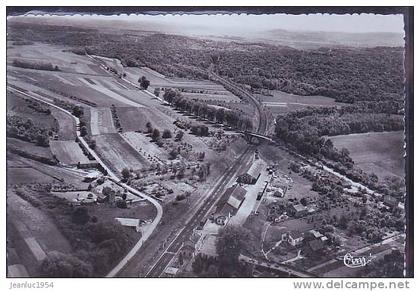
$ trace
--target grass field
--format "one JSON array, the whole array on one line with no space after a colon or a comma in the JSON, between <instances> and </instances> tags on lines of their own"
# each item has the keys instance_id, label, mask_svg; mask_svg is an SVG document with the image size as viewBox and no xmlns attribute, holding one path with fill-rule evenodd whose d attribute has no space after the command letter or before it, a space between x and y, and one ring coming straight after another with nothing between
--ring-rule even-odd
<instances>
[{"instance_id":1,"label":"grass field","mask_svg":"<svg viewBox=\"0 0 420 291\"><path fill-rule=\"evenodd\" d=\"M10 185L19 184L42 183L50 183L55 181L56 180L52 177L48 175L44 174L33 168L27 167L19 167L17 168L9 167L7 171L7 184Z\"/></svg>"},{"instance_id":2,"label":"grass field","mask_svg":"<svg viewBox=\"0 0 420 291\"><path fill-rule=\"evenodd\" d=\"M12 115L17 115L24 118L31 119L34 124L40 127L47 128L57 128L57 122L52 114L47 114L38 112L28 106L28 104L25 99L17 96L12 92L8 91L6 101L7 99L7 114Z\"/></svg>"},{"instance_id":3,"label":"grass field","mask_svg":"<svg viewBox=\"0 0 420 291\"><path fill-rule=\"evenodd\" d=\"M44 147L38 146L32 143L13 138L8 137L7 140L7 146L8 146L22 150L26 152L40 157L44 157L50 159L54 158L53 157L51 151L49 147Z\"/></svg>"},{"instance_id":4,"label":"grass field","mask_svg":"<svg viewBox=\"0 0 420 291\"><path fill-rule=\"evenodd\" d=\"M50 143L51 151L57 158L61 163L69 165L75 165L79 163L89 163L89 159L84 155L82 150L79 145L79 144L74 141L51 141Z\"/></svg>"},{"instance_id":5,"label":"grass field","mask_svg":"<svg viewBox=\"0 0 420 291\"><path fill-rule=\"evenodd\" d=\"M10 62L14 59L22 59L34 62L48 62L58 66L62 72L82 73L91 74L104 74L106 73L97 66L91 66L91 61L86 57L78 55L68 51L64 51L64 47L50 45L38 43L34 43L33 45L17 46L12 49L8 50L8 62Z\"/></svg>"},{"instance_id":6,"label":"grass field","mask_svg":"<svg viewBox=\"0 0 420 291\"><path fill-rule=\"evenodd\" d=\"M404 134L401 130L397 132L371 133L344 135L329 137L333 142L335 147L340 148L346 147L349 150L352 158L359 167L367 173L375 173L381 180L388 176L393 176L404 177Z\"/></svg>"},{"instance_id":7,"label":"grass field","mask_svg":"<svg viewBox=\"0 0 420 291\"><path fill-rule=\"evenodd\" d=\"M168 154L167 154L163 148L157 147L155 143L150 142L150 138L145 136L143 133L131 132L133 131L129 132L124 132L123 135L127 142L145 158L152 157L156 157L160 159L166 159Z\"/></svg>"},{"instance_id":8,"label":"grass field","mask_svg":"<svg viewBox=\"0 0 420 291\"><path fill-rule=\"evenodd\" d=\"M264 106L268 108L275 114L280 114L285 113L296 110L302 109L308 106L341 106L346 104L336 102L333 98L326 97L322 96L301 96L287 93L280 91L275 90L270 92L274 95L272 96L257 95L258 99L260 99Z\"/></svg>"},{"instance_id":9,"label":"grass field","mask_svg":"<svg viewBox=\"0 0 420 291\"><path fill-rule=\"evenodd\" d=\"M95 137L96 143L96 148L99 153L107 162L107 164L112 164L119 173L122 169L127 168L135 170L143 168L146 164L145 160L141 157L139 153L134 149L118 134L105 134L103 135L99 135Z\"/></svg>"},{"instance_id":10,"label":"grass field","mask_svg":"<svg viewBox=\"0 0 420 291\"><path fill-rule=\"evenodd\" d=\"M75 127L76 125L74 119L64 112L53 107L50 107L51 112L54 117L58 122L58 139L61 140L75 140L76 136L75 131L76 133L76 129Z\"/></svg>"},{"instance_id":11,"label":"grass field","mask_svg":"<svg viewBox=\"0 0 420 291\"><path fill-rule=\"evenodd\" d=\"M151 86L156 87L166 87L183 88L187 88L201 90L224 90L222 86L209 81L201 81L185 79L176 78L170 78L166 77L159 73L149 68L145 67L126 67L125 71L127 75L127 79L132 82L137 84L139 77L144 76L150 81Z\"/></svg>"},{"instance_id":12,"label":"grass field","mask_svg":"<svg viewBox=\"0 0 420 291\"><path fill-rule=\"evenodd\" d=\"M72 184L77 187L86 188L88 184L82 181L86 173L63 167L56 166L52 166L30 159L25 158L13 153L7 153L8 180L8 184L22 183L26 184L33 183L45 183L49 182L62 183L67 183Z\"/></svg>"},{"instance_id":13,"label":"grass field","mask_svg":"<svg viewBox=\"0 0 420 291\"><path fill-rule=\"evenodd\" d=\"M146 122L150 121L147 112L148 110L144 108L128 107L117 107L116 110L119 117L121 125L124 131L135 131L139 130L144 131L146 128ZM156 126L156 124L152 126Z\"/></svg>"}]
</instances>

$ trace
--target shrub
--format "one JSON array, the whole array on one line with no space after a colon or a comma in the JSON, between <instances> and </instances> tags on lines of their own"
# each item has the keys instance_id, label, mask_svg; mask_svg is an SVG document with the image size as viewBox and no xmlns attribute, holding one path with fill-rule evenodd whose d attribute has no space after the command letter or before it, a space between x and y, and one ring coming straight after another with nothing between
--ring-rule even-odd
<instances>
[{"instance_id":1,"label":"shrub","mask_svg":"<svg viewBox=\"0 0 420 291\"><path fill-rule=\"evenodd\" d=\"M163 131L162 138L171 138L172 136L172 134L170 130L166 129Z\"/></svg>"},{"instance_id":2,"label":"shrub","mask_svg":"<svg viewBox=\"0 0 420 291\"><path fill-rule=\"evenodd\" d=\"M42 261L40 268L40 273L41 277L67 278L92 277L93 273L93 269L92 265L74 256L56 251L53 251L48 253L47 257Z\"/></svg>"},{"instance_id":3,"label":"shrub","mask_svg":"<svg viewBox=\"0 0 420 291\"><path fill-rule=\"evenodd\" d=\"M88 209L85 207L79 207L75 209L72 214L72 219L73 223L77 224L82 225L86 224L90 219L89 212L88 214Z\"/></svg>"},{"instance_id":4,"label":"shrub","mask_svg":"<svg viewBox=\"0 0 420 291\"><path fill-rule=\"evenodd\" d=\"M184 196L186 195L180 194L176 196L176 200L179 201L181 201L185 199L186 197Z\"/></svg>"}]
</instances>

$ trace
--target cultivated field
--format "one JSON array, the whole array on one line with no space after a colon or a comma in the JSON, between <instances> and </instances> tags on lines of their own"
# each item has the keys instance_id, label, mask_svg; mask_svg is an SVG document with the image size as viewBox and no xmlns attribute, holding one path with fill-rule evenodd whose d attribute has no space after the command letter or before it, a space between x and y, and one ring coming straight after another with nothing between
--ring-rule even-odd
<instances>
[{"instance_id":1,"label":"cultivated field","mask_svg":"<svg viewBox=\"0 0 420 291\"><path fill-rule=\"evenodd\" d=\"M130 146L119 134L105 134L103 135L99 135L95 137L96 143L96 148L102 158L103 158L119 172L125 168L136 170L143 168L147 164L137 151Z\"/></svg>"},{"instance_id":2,"label":"cultivated field","mask_svg":"<svg viewBox=\"0 0 420 291\"><path fill-rule=\"evenodd\" d=\"M50 145L52 153L54 154L61 163L69 165L76 165L80 162L82 164L90 162L88 158L84 155L82 150L77 142L73 141L50 141Z\"/></svg>"},{"instance_id":3,"label":"cultivated field","mask_svg":"<svg viewBox=\"0 0 420 291\"><path fill-rule=\"evenodd\" d=\"M91 133L92 135L96 135L110 133L115 133L117 132L114 126L110 109L108 108L90 108L90 125Z\"/></svg>"},{"instance_id":4,"label":"cultivated field","mask_svg":"<svg viewBox=\"0 0 420 291\"><path fill-rule=\"evenodd\" d=\"M340 149L344 147L348 149L352 158L361 169L367 173L375 173L381 180L388 176L397 176L403 178L404 176L404 133L400 131L398 132L368 133L360 134L354 134L329 137L333 142L334 146Z\"/></svg>"},{"instance_id":5,"label":"cultivated field","mask_svg":"<svg viewBox=\"0 0 420 291\"><path fill-rule=\"evenodd\" d=\"M150 81L150 87L149 91L153 91L154 88L158 88L162 89L169 88L174 88L182 92L184 96L194 99L215 101L238 102L242 101L239 98L228 91L221 85L205 80L201 81L177 78L169 78L149 68L145 67L138 68L136 67L128 67L124 68L126 75L126 78L137 85L139 77L144 76Z\"/></svg>"}]
</instances>

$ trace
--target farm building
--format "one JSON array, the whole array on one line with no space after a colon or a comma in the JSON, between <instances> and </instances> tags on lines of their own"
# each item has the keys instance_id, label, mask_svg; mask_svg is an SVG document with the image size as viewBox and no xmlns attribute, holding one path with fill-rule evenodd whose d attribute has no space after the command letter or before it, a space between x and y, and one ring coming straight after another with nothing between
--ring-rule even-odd
<instances>
[{"instance_id":1,"label":"farm building","mask_svg":"<svg viewBox=\"0 0 420 291\"><path fill-rule=\"evenodd\" d=\"M247 172L239 176L237 181L240 183L247 184L255 184L260 176L262 171L264 170L264 164L258 161L257 161L253 163L250 168Z\"/></svg>"},{"instance_id":2,"label":"farm building","mask_svg":"<svg viewBox=\"0 0 420 291\"><path fill-rule=\"evenodd\" d=\"M292 216L296 218L302 217L306 215L308 212L306 207L301 204L293 204L295 205L291 205L288 209L288 213Z\"/></svg>"},{"instance_id":3,"label":"farm building","mask_svg":"<svg viewBox=\"0 0 420 291\"><path fill-rule=\"evenodd\" d=\"M229 205L236 209L239 209L241 205L245 198L247 191L238 184L236 184L236 185L229 188L225 191L231 191L231 193L227 202Z\"/></svg>"},{"instance_id":4,"label":"farm building","mask_svg":"<svg viewBox=\"0 0 420 291\"><path fill-rule=\"evenodd\" d=\"M165 274L166 275L170 277L175 277L179 270L178 268L172 267L167 267L164 272Z\"/></svg>"},{"instance_id":5,"label":"farm building","mask_svg":"<svg viewBox=\"0 0 420 291\"><path fill-rule=\"evenodd\" d=\"M83 181L86 182L91 182L95 180L100 177L101 174L99 172L93 171L95 172L90 172L84 176L84 177Z\"/></svg>"},{"instance_id":6,"label":"farm building","mask_svg":"<svg viewBox=\"0 0 420 291\"><path fill-rule=\"evenodd\" d=\"M328 238L318 231L316 230L309 230L308 232L308 236L312 238L312 239L321 240L319 241L324 242L328 240Z\"/></svg>"},{"instance_id":7,"label":"farm building","mask_svg":"<svg viewBox=\"0 0 420 291\"><path fill-rule=\"evenodd\" d=\"M122 226L131 227L129 228L134 228L136 232L141 232L140 219L126 218L115 218Z\"/></svg>"}]
</instances>

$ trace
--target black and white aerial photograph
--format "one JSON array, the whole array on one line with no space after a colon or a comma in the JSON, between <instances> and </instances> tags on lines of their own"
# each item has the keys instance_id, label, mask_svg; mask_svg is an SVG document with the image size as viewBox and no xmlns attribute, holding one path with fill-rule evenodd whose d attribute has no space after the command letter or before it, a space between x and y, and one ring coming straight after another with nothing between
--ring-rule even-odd
<instances>
[{"instance_id":1,"label":"black and white aerial photograph","mask_svg":"<svg viewBox=\"0 0 420 291\"><path fill-rule=\"evenodd\" d=\"M6 107L5 200L6 208L5 259L7 278L277 278L368 278L401 278L413 276L412 214L413 176L412 148L413 52L413 7L352 7L320 12L316 8L268 7L125 7L16 7L8 6L6 25Z\"/></svg>"}]
</instances>

